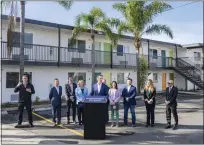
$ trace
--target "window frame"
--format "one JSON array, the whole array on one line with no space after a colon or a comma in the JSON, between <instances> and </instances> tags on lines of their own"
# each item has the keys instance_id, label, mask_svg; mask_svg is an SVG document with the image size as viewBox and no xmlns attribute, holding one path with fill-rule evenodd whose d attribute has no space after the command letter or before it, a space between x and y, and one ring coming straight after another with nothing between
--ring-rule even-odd
<instances>
[{"instance_id":1,"label":"window frame","mask_svg":"<svg viewBox=\"0 0 204 145\"><path fill-rule=\"evenodd\" d=\"M156 83L158 82L158 73L153 73L153 82ZM156 78L155 80L155 76L156 74Z\"/></svg>"},{"instance_id":2,"label":"window frame","mask_svg":"<svg viewBox=\"0 0 204 145\"><path fill-rule=\"evenodd\" d=\"M118 84L125 84L126 82L125 82L125 73L117 73L117 82ZM121 74L123 75L121 76ZM120 75L121 77L119 77ZM121 78L123 78L122 80ZM120 80L119 79L120 78ZM123 76L123 77L122 77Z\"/></svg>"}]
</instances>

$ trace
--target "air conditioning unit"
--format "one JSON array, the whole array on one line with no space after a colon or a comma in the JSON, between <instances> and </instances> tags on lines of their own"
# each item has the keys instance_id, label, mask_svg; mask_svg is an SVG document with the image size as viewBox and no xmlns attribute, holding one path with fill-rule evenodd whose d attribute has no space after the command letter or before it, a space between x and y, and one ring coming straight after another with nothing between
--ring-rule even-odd
<instances>
[{"instance_id":1,"label":"air conditioning unit","mask_svg":"<svg viewBox=\"0 0 204 145\"><path fill-rule=\"evenodd\" d=\"M72 63L78 63L83 64L83 58L72 58Z\"/></svg>"},{"instance_id":2,"label":"air conditioning unit","mask_svg":"<svg viewBox=\"0 0 204 145\"><path fill-rule=\"evenodd\" d=\"M127 65L129 63L126 61L120 61L120 65Z\"/></svg>"},{"instance_id":3,"label":"air conditioning unit","mask_svg":"<svg viewBox=\"0 0 204 145\"><path fill-rule=\"evenodd\" d=\"M12 57L13 60L20 60L20 55L18 54L13 54ZM27 60L29 59L29 56L28 55L24 55L24 59Z\"/></svg>"},{"instance_id":4,"label":"air conditioning unit","mask_svg":"<svg viewBox=\"0 0 204 145\"><path fill-rule=\"evenodd\" d=\"M10 102L18 102L18 99L19 95L17 94L11 94L10 97Z\"/></svg>"}]
</instances>

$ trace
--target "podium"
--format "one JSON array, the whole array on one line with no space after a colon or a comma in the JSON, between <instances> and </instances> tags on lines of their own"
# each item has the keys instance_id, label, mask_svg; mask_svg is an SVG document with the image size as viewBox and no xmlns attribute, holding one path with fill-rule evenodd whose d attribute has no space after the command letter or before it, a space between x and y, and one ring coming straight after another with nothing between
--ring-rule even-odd
<instances>
[{"instance_id":1,"label":"podium","mask_svg":"<svg viewBox=\"0 0 204 145\"><path fill-rule=\"evenodd\" d=\"M84 102L84 139L105 139L105 127L106 107L106 97L104 96L87 96Z\"/></svg>"}]
</instances>

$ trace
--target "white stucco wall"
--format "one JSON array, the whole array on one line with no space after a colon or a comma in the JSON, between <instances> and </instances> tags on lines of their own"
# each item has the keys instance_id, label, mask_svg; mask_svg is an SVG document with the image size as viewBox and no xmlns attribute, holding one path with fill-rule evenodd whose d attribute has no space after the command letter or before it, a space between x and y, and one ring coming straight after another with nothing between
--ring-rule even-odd
<instances>
[{"instance_id":1,"label":"white stucco wall","mask_svg":"<svg viewBox=\"0 0 204 145\"><path fill-rule=\"evenodd\" d=\"M90 92L92 79L91 77L91 73L90 69L86 68L79 68L63 67L57 68L59 67L49 67L41 66L43 67L35 66L25 66L25 72L32 72L32 82L35 88L36 93L33 95L33 99L37 96L39 96L41 100L45 100L48 99L49 89L50 84L54 84L53 83L54 78L58 78L60 82L60 85L63 86L63 94L64 92L64 86L67 82L68 76L68 72L81 72L86 73L86 84ZM13 92L15 88L6 88L6 72L18 72L20 67L16 66L12 66L4 65L2 68L2 102L9 102L10 100L10 96L15 93ZM136 72L133 70L123 69L125 70L117 69L96 69L96 72L100 72L104 75L105 72L110 72L112 77L111 79L117 81L117 73L124 73L125 77L130 73L129 77L133 79L133 85L137 86L136 85ZM119 84L119 86L123 86L123 84Z\"/></svg>"}]
</instances>

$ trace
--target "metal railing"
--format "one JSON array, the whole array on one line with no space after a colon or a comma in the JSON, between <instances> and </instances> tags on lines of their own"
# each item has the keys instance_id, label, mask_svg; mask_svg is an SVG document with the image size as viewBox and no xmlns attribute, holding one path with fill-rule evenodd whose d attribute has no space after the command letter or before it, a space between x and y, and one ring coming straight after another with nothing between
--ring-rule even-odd
<instances>
[{"instance_id":1,"label":"metal railing","mask_svg":"<svg viewBox=\"0 0 204 145\"><path fill-rule=\"evenodd\" d=\"M87 49L83 51L79 51L80 49L81 48L76 49L76 48L71 49L66 47L61 47L44 45L28 44L23 44L25 45L24 50L24 55L25 61L42 62L55 62L55 63L59 62L63 64L87 64L91 65L92 64L91 59L91 50ZM123 66L136 67L138 63L137 64L136 54L130 53L124 53L105 51L99 51L97 49L95 55L96 65L104 65ZM149 61L149 67L152 68L157 68L172 67L173 63L172 58L170 57L166 57L156 56L158 57L149 56L149 60L147 55L146 55L144 56L148 63L148 59ZM8 55L7 46L7 42L2 42L2 52L1 59L4 60L19 61L20 55L20 48L18 47L12 47L12 52L10 56ZM15 45L13 46L17 46L19 45Z\"/></svg>"}]
</instances>

